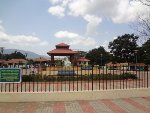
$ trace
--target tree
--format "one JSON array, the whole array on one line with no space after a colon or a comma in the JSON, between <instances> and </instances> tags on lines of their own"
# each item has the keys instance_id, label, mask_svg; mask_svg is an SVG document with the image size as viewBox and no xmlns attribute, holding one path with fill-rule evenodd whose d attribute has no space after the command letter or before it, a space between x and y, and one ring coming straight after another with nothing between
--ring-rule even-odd
<instances>
[{"instance_id":1,"label":"tree","mask_svg":"<svg viewBox=\"0 0 150 113\"><path fill-rule=\"evenodd\" d=\"M109 44L108 48L110 49L110 53L112 53L114 57L115 61L120 62L129 62L133 61L134 57L135 51L136 50L138 45L137 44L138 36L136 36L133 34L126 34L124 35L116 37L118 38L116 39L111 42L109 42Z\"/></svg>"},{"instance_id":2,"label":"tree","mask_svg":"<svg viewBox=\"0 0 150 113\"><path fill-rule=\"evenodd\" d=\"M150 0L135 0L141 2L142 4L146 6L150 6Z\"/></svg>"},{"instance_id":3,"label":"tree","mask_svg":"<svg viewBox=\"0 0 150 113\"><path fill-rule=\"evenodd\" d=\"M5 60L12 59L25 59L27 57L25 55L20 52L15 51L14 53L9 54L5 54L4 57Z\"/></svg>"},{"instance_id":4,"label":"tree","mask_svg":"<svg viewBox=\"0 0 150 113\"><path fill-rule=\"evenodd\" d=\"M149 40L145 42L142 46L142 50L144 51L143 56L144 54L144 60L145 64L150 64L150 38Z\"/></svg>"},{"instance_id":5,"label":"tree","mask_svg":"<svg viewBox=\"0 0 150 113\"><path fill-rule=\"evenodd\" d=\"M150 39L150 14L148 17L144 18L139 16L139 18L136 25L136 30L138 33L140 37L140 41L144 42Z\"/></svg>"},{"instance_id":6,"label":"tree","mask_svg":"<svg viewBox=\"0 0 150 113\"><path fill-rule=\"evenodd\" d=\"M145 11L147 11L147 15L139 14L138 17L137 21L134 23L133 22L134 27L133 27L140 37L139 40L140 38L140 42L144 43L146 41L150 39L150 9L149 11L150 5L150 0L136 0L134 1L138 1L141 2L146 8L147 6L147 10Z\"/></svg>"},{"instance_id":7,"label":"tree","mask_svg":"<svg viewBox=\"0 0 150 113\"><path fill-rule=\"evenodd\" d=\"M3 58L4 47L0 47L0 59L4 59Z\"/></svg>"},{"instance_id":8,"label":"tree","mask_svg":"<svg viewBox=\"0 0 150 113\"><path fill-rule=\"evenodd\" d=\"M101 46L98 48L96 48L91 50L86 54L86 58L88 58L89 59L91 64L93 65L94 64L100 65L104 65L107 61L108 63L109 57L108 51L107 53L106 50Z\"/></svg>"},{"instance_id":9,"label":"tree","mask_svg":"<svg viewBox=\"0 0 150 113\"><path fill-rule=\"evenodd\" d=\"M79 57L85 57L87 53L88 52L82 51L78 51L79 55Z\"/></svg>"}]
</instances>

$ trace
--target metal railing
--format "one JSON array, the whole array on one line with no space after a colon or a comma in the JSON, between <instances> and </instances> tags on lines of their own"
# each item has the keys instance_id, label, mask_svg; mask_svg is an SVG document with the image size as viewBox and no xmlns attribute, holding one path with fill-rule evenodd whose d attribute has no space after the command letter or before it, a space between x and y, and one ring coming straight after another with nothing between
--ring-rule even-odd
<instances>
[{"instance_id":1,"label":"metal railing","mask_svg":"<svg viewBox=\"0 0 150 113\"><path fill-rule=\"evenodd\" d=\"M56 92L61 91L59 92L76 91L83 91L104 90L124 89L139 88L148 88L150 85L149 80L150 82L150 73L149 66L146 66L142 68L133 69L129 69L129 67L123 66L117 66L119 67L111 66L104 66L106 67L98 66L87 66L89 67L83 66L81 67L75 66L71 67L46 67L40 68L42 67L32 68L21 68L22 72L22 82L18 83L0 83L0 92Z\"/></svg>"}]
</instances>

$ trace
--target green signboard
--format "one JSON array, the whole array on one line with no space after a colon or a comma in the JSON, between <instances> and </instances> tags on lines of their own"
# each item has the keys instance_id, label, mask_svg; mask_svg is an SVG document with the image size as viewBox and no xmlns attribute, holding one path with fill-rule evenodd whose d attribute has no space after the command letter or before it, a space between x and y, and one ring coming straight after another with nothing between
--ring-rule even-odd
<instances>
[{"instance_id":1,"label":"green signboard","mask_svg":"<svg viewBox=\"0 0 150 113\"><path fill-rule=\"evenodd\" d=\"M0 68L0 82L21 82L21 70L17 68Z\"/></svg>"}]
</instances>

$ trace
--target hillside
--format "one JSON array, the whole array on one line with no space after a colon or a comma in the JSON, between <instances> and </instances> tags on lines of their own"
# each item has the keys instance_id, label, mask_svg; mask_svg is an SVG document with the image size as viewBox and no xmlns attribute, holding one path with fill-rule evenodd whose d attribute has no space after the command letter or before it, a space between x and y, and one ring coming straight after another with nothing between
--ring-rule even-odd
<instances>
[{"instance_id":1,"label":"hillside","mask_svg":"<svg viewBox=\"0 0 150 113\"><path fill-rule=\"evenodd\" d=\"M25 55L27 52L27 58L29 58L29 59L41 57L41 55L34 53L35 52L21 50L15 49L5 49L4 52L4 54L10 54L16 51L20 52Z\"/></svg>"}]
</instances>

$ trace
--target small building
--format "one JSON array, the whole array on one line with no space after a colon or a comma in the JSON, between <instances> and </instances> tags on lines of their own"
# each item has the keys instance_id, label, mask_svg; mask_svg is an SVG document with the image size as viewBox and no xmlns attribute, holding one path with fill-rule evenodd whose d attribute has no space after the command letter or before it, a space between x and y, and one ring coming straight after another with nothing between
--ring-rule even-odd
<instances>
[{"instance_id":1,"label":"small building","mask_svg":"<svg viewBox=\"0 0 150 113\"><path fill-rule=\"evenodd\" d=\"M25 65L28 61L24 59L10 59L12 60L5 61L5 64L9 65L7 66L11 68L12 67L18 67L19 68L21 66Z\"/></svg>"},{"instance_id":2,"label":"small building","mask_svg":"<svg viewBox=\"0 0 150 113\"><path fill-rule=\"evenodd\" d=\"M74 64L74 58L77 53L78 55L78 52L74 51L68 47L70 47L71 46L64 43L59 43L61 44L57 44L55 49L52 50L46 53L50 56L51 56L51 65L55 66L53 65L55 64L54 57L57 56L69 56L69 59L72 64Z\"/></svg>"},{"instance_id":3,"label":"small building","mask_svg":"<svg viewBox=\"0 0 150 113\"><path fill-rule=\"evenodd\" d=\"M90 61L91 60L84 58L86 57L79 57L81 58L77 59L77 64L78 66L83 65L88 66L88 64Z\"/></svg>"},{"instance_id":4,"label":"small building","mask_svg":"<svg viewBox=\"0 0 150 113\"><path fill-rule=\"evenodd\" d=\"M3 67L6 61L5 60L1 60L0 58L0 68Z\"/></svg>"},{"instance_id":5,"label":"small building","mask_svg":"<svg viewBox=\"0 0 150 113\"><path fill-rule=\"evenodd\" d=\"M111 70L111 69L114 70L118 70L116 69L120 70L118 69L123 70L127 70L128 68L128 63L114 63L110 62L106 64L106 67Z\"/></svg>"},{"instance_id":6,"label":"small building","mask_svg":"<svg viewBox=\"0 0 150 113\"><path fill-rule=\"evenodd\" d=\"M42 57L40 57L38 58L32 59L35 65L42 66L46 66L50 64L50 60L46 58Z\"/></svg>"},{"instance_id":7,"label":"small building","mask_svg":"<svg viewBox=\"0 0 150 113\"><path fill-rule=\"evenodd\" d=\"M147 66L143 63L130 63L129 66L129 70L144 70L146 67Z\"/></svg>"}]
</instances>

